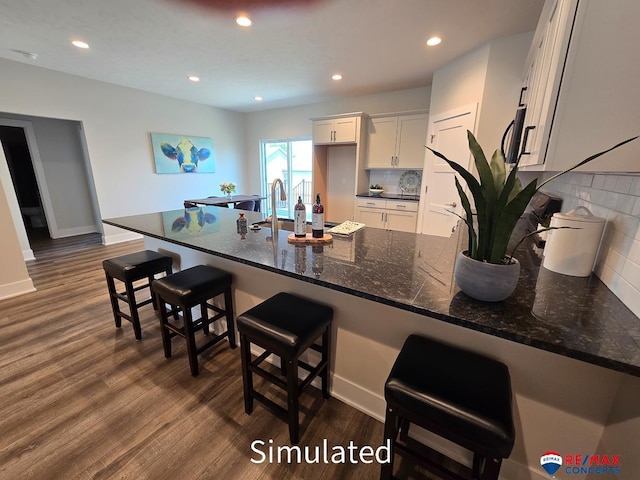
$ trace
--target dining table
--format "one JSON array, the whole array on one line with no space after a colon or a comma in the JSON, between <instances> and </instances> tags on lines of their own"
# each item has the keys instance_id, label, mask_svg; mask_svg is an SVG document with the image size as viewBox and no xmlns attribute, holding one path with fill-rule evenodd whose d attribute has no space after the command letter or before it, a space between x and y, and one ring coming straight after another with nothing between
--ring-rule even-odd
<instances>
[{"instance_id":1,"label":"dining table","mask_svg":"<svg viewBox=\"0 0 640 480\"><path fill-rule=\"evenodd\" d=\"M183 200L185 207L202 205L207 206L216 206L229 207L230 205L234 205L241 202L250 201L255 201L254 211L259 212L261 211L261 201L266 199L266 197L257 195L253 195L237 194L239 195L217 196L213 196L204 198Z\"/></svg>"}]
</instances>

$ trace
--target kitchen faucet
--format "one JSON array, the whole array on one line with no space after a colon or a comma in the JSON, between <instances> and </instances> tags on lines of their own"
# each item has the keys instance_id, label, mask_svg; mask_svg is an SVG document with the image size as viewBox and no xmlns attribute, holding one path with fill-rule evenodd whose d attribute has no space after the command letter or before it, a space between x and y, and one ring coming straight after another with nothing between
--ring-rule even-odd
<instances>
[{"instance_id":1,"label":"kitchen faucet","mask_svg":"<svg viewBox=\"0 0 640 480\"><path fill-rule=\"evenodd\" d=\"M272 209L271 218L271 229L272 237L276 238L278 231L278 221L276 211L276 197L275 193L277 184L281 185L280 186L280 197L281 201L286 201L287 198L282 180L280 178L276 178L273 182L271 186L271 205Z\"/></svg>"}]
</instances>

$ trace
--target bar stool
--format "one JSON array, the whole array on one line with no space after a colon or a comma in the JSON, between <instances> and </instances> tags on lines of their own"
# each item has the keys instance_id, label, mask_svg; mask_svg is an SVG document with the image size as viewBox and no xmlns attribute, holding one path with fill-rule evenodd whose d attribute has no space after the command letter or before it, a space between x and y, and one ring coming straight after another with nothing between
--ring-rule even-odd
<instances>
[{"instance_id":1,"label":"bar stool","mask_svg":"<svg viewBox=\"0 0 640 480\"><path fill-rule=\"evenodd\" d=\"M410 425L415 424L451 441L473 452L472 478L482 480L497 480L503 458L508 458L513 447L515 434L512 415L510 375L506 366L498 361L417 335L410 335L401 350L385 384L385 397L387 404L384 431L384 442L391 441L390 461L381 466L381 480L392 479L394 454L398 453L411 459L428 470L444 478L463 479L459 475L427 458L406 443ZM420 446L429 451L428 446Z\"/></svg>"},{"instance_id":2,"label":"bar stool","mask_svg":"<svg viewBox=\"0 0 640 480\"><path fill-rule=\"evenodd\" d=\"M330 336L333 308L290 294L281 292L259 304L238 317L238 328L240 337L245 410L248 415L253 412L253 399L257 400L288 424L291 444L299 443L299 396L316 376L320 375L323 398L329 399L328 381L330 356ZM254 390L252 373L258 374L287 392L287 405L286 409ZM282 375L277 376L261 368L259 364L273 354L280 356ZM298 359L307 348L321 353L321 359L315 367ZM252 361L251 342L262 348L266 351ZM301 383L298 378L298 366L310 373ZM322 345L318 346L313 342L322 335Z\"/></svg>"},{"instance_id":3,"label":"bar stool","mask_svg":"<svg viewBox=\"0 0 640 480\"><path fill-rule=\"evenodd\" d=\"M172 257L153 251L145 250L138 252L105 260L102 264L105 272L116 328L121 328L121 319L124 318L132 323L136 339L140 341L142 336L138 310L139 307L152 303L155 309L154 295L150 285L156 275L164 272L168 276L172 271ZM151 297L141 302L136 302L135 292L149 287ZM129 305L130 316L120 310L119 299ZM114 278L124 283L125 291L121 293L117 291ZM134 286L134 282L145 278L149 281L142 285Z\"/></svg>"},{"instance_id":4,"label":"bar stool","mask_svg":"<svg viewBox=\"0 0 640 480\"><path fill-rule=\"evenodd\" d=\"M231 348L236 348L232 293L231 289L232 279L231 274L223 270L205 265L199 265L181 271L153 282L152 287L155 294L160 316L160 322L165 358L171 358L171 341L173 337L180 336L186 340L190 368L192 376L197 376L199 372L197 355L227 338ZM203 345L197 346L195 338L195 332L201 330L209 336L209 325L226 316L226 330L222 333L214 336ZM207 301L224 294L224 309L210 303ZM183 327L169 321L169 314L173 315L176 320L181 310L183 317ZM201 317L194 322L191 309L199 305ZM209 318L208 309L217 312L213 317ZM167 304L171 305L169 309L165 308Z\"/></svg>"}]
</instances>

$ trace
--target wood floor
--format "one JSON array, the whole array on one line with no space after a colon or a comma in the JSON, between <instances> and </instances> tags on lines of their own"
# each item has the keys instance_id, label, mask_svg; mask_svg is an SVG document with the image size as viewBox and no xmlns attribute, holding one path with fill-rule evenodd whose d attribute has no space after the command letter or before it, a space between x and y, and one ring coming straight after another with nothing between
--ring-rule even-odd
<instances>
[{"instance_id":1,"label":"wood floor","mask_svg":"<svg viewBox=\"0 0 640 480\"><path fill-rule=\"evenodd\" d=\"M239 348L231 351L226 342L201 356L199 378L190 375L184 342L174 339L173 358L164 359L156 318L150 306L142 308L143 341L135 342L131 323L124 321L121 330L114 327L101 260L143 249L141 240L105 247L94 234L55 241L33 242L37 260L27 264L38 292L0 301L0 479L279 479L374 479L379 477L379 464L256 464L249 461L260 457L249 448L253 440L273 441L273 446L288 445L288 427L258 404L250 417L244 413ZM326 437L329 445L381 445L383 424L333 398L324 403L316 390L311 389L312 395L303 395L302 436L301 445L320 446Z\"/></svg>"}]
</instances>

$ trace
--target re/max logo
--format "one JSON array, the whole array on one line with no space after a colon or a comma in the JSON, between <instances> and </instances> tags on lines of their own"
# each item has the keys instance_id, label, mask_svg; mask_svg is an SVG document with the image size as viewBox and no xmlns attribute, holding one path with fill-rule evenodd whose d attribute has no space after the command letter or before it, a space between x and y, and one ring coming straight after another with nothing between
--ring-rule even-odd
<instances>
[{"instance_id":1,"label":"re/max logo","mask_svg":"<svg viewBox=\"0 0 640 480\"><path fill-rule=\"evenodd\" d=\"M585 455L577 454L575 455L565 455L564 460L564 465L571 465L582 466L586 465L593 466L620 466L620 455Z\"/></svg>"}]
</instances>

